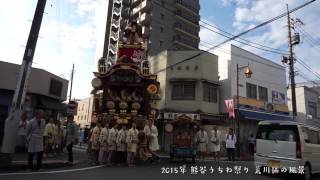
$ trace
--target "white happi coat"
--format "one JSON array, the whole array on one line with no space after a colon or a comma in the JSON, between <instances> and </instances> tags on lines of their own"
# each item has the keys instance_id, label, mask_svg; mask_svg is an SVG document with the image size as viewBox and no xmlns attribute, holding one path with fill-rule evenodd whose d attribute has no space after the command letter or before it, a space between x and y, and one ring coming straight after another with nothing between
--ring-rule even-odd
<instances>
[{"instance_id":1,"label":"white happi coat","mask_svg":"<svg viewBox=\"0 0 320 180\"><path fill-rule=\"evenodd\" d=\"M126 151L127 146L126 143L126 131L122 129L118 131L117 138L117 142L116 140L117 146L117 151L121 151L122 152Z\"/></svg>"},{"instance_id":2,"label":"white happi coat","mask_svg":"<svg viewBox=\"0 0 320 180\"><path fill-rule=\"evenodd\" d=\"M28 148L28 152L39 152L43 151L43 139L45 127L45 120L43 119L42 118L39 124L38 121L36 118L34 118L28 123L27 128L27 136Z\"/></svg>"},{"instance_id":3,"label":"white happi coat","mask_svg":"<svg viewBox=\"0 0 320 180\"><path fill-rule=\"evenodd\" d=\"M54 134L55 136L55 131L56 125L53 123L48 123L45 127L44 135L46 138L47 143L53 144L55 139L53 138L55 138Z\"/></svg>"},{"instance_id":4,"label":"white happi coat","mask_svg":"<svg viewBox=\"0 0 320 180\"><path fill-rule=\"evenodd\" d=\"M100 144L100 150L105 151L109 150L108 149L108 137L109 129L105 127L101 129L99 140Z\"/></svg>"},{"instance_id":5,"label":"white happi coat","mask_svg":"<svg viewBox=\"0 0 320 180\"><path fill-rule=\"evenodd\" d=\"M117 138L117 130L113 128L112 127L109 131L108 136L108 142L107 140L108 144L108 149L112 151L116 151L117 146L116 142Z\"/></svg>"},{"instance_id":6,"label":"white happi coat","mask_svg":"<svg viewBox=\"0 0 320 180\"><path fill-rule=\"evenodd\" d=\"M198 131L196 135L196 142L198 145L198 151L201 152L205 152L207 151L208 137L207 132L205 131Z\"/></svg>"},{"instance_id":7,"label":"white happi coat","mask_svg":"<svg viewBox=\"0 0 320 180\"><path fill-rule=\"evenodd\" d=\"M92 147L90 147L94 150L99 150L100 146L99 148L99 143L100 131L101 131L99 127L96 126L93 130L92 133L90 140L91 144L92 142Z\"/></svg>"},{"instance_id":8,"label":"white happi coat","mask_svg":"<svg viewBox=\"0 0 320 180\"><path fill-rule=\"evenodd\" d=\"M149 148L151 151L155 151L159 150L158 135L158 131L156 126L155 125L151 125L153 126L150 129L150 137Z\"/></svg>"},{"instance_id":9,"label":"white happi coat","mask_svg":"<svg viewBox=\"0 0 320 180\"><path fill-rule=\"evenodd\" d=\"M132 129L128 130L127 137L127 151L129 152L133 152L134 154L137 150L138 139L138 135L139 131L136 129L130 128Z\"/></svg>"},{"instance_id":10,"label":"white happi coat","mask_svg":"<svg viewBox=\"0 0 320 180\"><path fill-rule=\"evenodd\" d=\"M220 149L221 139L221 133L218 129L217 131L213 130L212 130L210 134L211 135L210 142L211 145L210 152L219 152L221 148Z\"/></svg>"}]
</instances>

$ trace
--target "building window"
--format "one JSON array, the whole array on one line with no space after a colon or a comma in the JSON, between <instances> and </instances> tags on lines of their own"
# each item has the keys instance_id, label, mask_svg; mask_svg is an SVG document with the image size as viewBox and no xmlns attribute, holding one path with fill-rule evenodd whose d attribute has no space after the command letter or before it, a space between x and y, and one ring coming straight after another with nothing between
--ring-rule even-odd
<instances>
[{"instance_id":1,"label":"building window","mask_svg":"<svg viewBox=\"0 0 320 180\"><path fill-rule=\"evenodd\" d=\"M162 47L163 43L164 42L160 40L159 42L159 46Z\"/></svg>"},{"instance_id":2,"label":"building window","mask_svg":"<svg viewBox=\"0 0 320 180\"><path fill-rule=\"evenodd\" d=\"M203 100L207 102L216 103L217 103L217 89L216 85L208 83L203 83Z\"/></svg>"},{"instance_id":3,"label":"building window","mask_svg":"<svg viewBox=\"0 0 320 180\"><path fill-rule=\"evenodd\" d=\"M164 32L164 28L162 27L160 27L160 32L163 33Z\"/></svg>"},{"instance_id":4,"label":"building window","mask_svg":"<svg viewBox=\"0 0 320 180\"><path fill-rule=\"evenodd\" d=\"M309 100L308 105L308 114L312 116L312 118L317 118L317 104L314 102L310 102Z\"/></svg>"},{"instance_id":5,"label":"building window","mask_svg":"<svg viewBox=\"0 0 320 180\"><path fill-rule=\"evenodd\" d=\"M162 20L164 20L165 15L161 13L160 15Z\"/></svg>"},{"instance_id":6,"label":"building window","mask_svg":"<svg viewBox=\"0 0 320 180\"><path fill-rule=\"evenodd\" d=\"M264 87L259 86L258 88L259 94L259 100L264 101L268 101L268 89Z\"/></svg>"},{"instance_id":7,"label":"building window","mask_svg":"<svg viewBox=\"0 0 320 180\"><path fill-rule=\"evenodd\" d=\"M63 83L60 81L53 79L51 79L50 82L49 94L57 96L61 96Z\"/></svg>"},{"instance_id":8,"label":"building window","mask_svg":"<svg viewBox=\"0 0 320 180\"><path fill-rule=\"evenodd\" d=\"M172 100L195 100L195 84L191 82L180 82L178 83L173 83L172 86Z\"/></svg>"},{"instance_id":9,"label":"building window","mask_svg":"<svg viewBox=\"0 0 320 180\"><path fill-rule=\"evenodd\" d=\"M253 84L249 83L246 83L246 90L247 96L248 98L257 99L257 86Z\"/></svg>"}]
</instances>

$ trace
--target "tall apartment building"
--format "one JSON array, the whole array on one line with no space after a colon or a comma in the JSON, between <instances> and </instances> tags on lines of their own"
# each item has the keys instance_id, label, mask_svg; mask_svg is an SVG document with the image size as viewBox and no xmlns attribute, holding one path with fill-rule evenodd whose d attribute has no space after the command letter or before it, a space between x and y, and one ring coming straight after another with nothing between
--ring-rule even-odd
<instances>
[{"instance_id":1,"label":"tall apartment building","mask_svg":"<svg viewBox=\"0 0 320 180\"><path fill-rule=\"evenodd\" d=\"M98 47L103 49L101 56L115 62L117 44L119 36L119 31L124 30L124 29L130 21L135 21L142 25L142 33L144 37L149 39L148 44L148 55L152 56L167 49L172 50L194 50L198 49L199 41L200 41L199 34L200 28L199 23L200 17L199 13L200 9L199 0L109 0L107 12L106 23L104 34L104 43L103 47Z\"/></svg>"}]
</instances>

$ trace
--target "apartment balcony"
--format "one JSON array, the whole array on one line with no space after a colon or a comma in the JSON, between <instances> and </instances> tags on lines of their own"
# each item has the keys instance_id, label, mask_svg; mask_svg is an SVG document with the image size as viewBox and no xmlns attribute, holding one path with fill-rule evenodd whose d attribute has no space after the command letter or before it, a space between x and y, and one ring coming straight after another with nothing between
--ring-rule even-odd
<instances>
[{"instance_id":1,"label":"apartment balcony","mask_svg":"<svg viewBox=\"0 0 320 180\"><path fill-rule=\"evenodd\" d=\"M176 14L176 18L178 18L178 19L183 21L193 26L198 28L200 27L199 24L200 17L198 16L193 15L181 12L182 11L178 11Z\"/></svg>"},{"instance_id":2,"label":"apartment balcony","mask_svg":"<svg viewBox=\"0 0 320 180\"><path fill-rule=\"evenodd\" d=\"M176 0L176 7L183 9L198 16L199 16L200 5L199 4L195 5L196 6L190 4L190 2L188 3L184 0Z\"/></svg>"},{"instance_id":3,"label":"apartment balcony","mask_svg":"<svg viewBox=\"0 0 320 180\"><path fill-rule=\"evenodd\" d=\"M187 49L191 49L194 50L198 49L199 40L195 40L186 38L187 37L177 35L176 37L175 35L174 42L176 43L187 48Z\"/></svg>"},{"instance_id":4,"label":"apartment balcony","mask_svg":"<svg viewBox=\"0 0 320 180\"><path fill-rule=\"evenodd\" d=\"M148 38L150 34L150 28L145 26L142 26L142 34L143 38Z\"/></svg>"},{"instance_id":5,"label":"apartment balcony","mask_svg":"<svg viewBox=\"0 0 320 180\"><path fill-rule=\"evenodd\" d=\"M133 9L133 15L140 12L145 13L150 13L151 11L152 5L150 1L148 0L143 0L139 5L134 8Z\"/></svg>"},{"instance_id":6,"label":"apartment balcony","mask_svg":"<svg viewBox=\"0 0 320 180\"><path fill-rule=\"evenodd\" d=\"M174 26L176 31L181 32L187 35L196 39L200 39L199 35L197 34L199 34L199 30L196 30L194 29L181 24L177 24L179 23L175 24L175 26Z\"/></svg>"},{"instance_id":7,"label":"apartment balcony","mask_svg":"<svg viewBox=\"0 0 320 180\"><path fill-rule=\"evenodd\" d=\"M151 21L151 15L147 13L144 13L140 15L137 22L144 26L146 26L150 25Z\"/></svg>"}]
</instances>

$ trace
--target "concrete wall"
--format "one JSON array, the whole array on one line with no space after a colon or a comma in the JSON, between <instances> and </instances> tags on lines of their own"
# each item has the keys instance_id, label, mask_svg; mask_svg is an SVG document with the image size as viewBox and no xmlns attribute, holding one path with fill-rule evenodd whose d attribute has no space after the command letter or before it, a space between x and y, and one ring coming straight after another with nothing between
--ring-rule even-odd
<instances>
[{"instance_id":1,"label":"concrete wall","mask_svg":"<svg viewBox=\"0 0 320 180\"><path fill-rule=\"evenodd\" d=\"M221 112L227 112L224 102L225 99L230 99L236 96L236 67L238 63L240 67L247 66L249 62L249 66L253 73L251 78L246 78L244 74L244 70L241 70L239 74L239 84L241 85L239 88L239 96L246 97L246 82L251 83L257 85L257 98L259 97L258 86L264 87L268 89L268 102L272 102L272 91L276 91L282 93L286 95L287 91L286 86L286 72L284 67L269 60L249 52L236 46L232 45L225 45L222 50L217 50L213 52L219 56L219 72L220 80L222 85L221 90L221 103L220 101Z\"/></svg>"},{"instance_id":2,"label":"concrete wall","mask_svg":"<svg viewBox=\"0 0 320 180\"><path fill-rule=\"evenodd\" d=\"M68 84L68 80L62 78L46 71L41 69L36 68L32 68L29 79L27 88L27 92L46 96L63 101L65 101L67 96ZM13 90L15 90L17 84L18 78L20 71L20 65L4 62L0 62L0 78L0 89ZM61 96L57 96L49 93L50 83L51 79L53 79L62 82L62 85Z\"/></svg>"}]
</instances>

